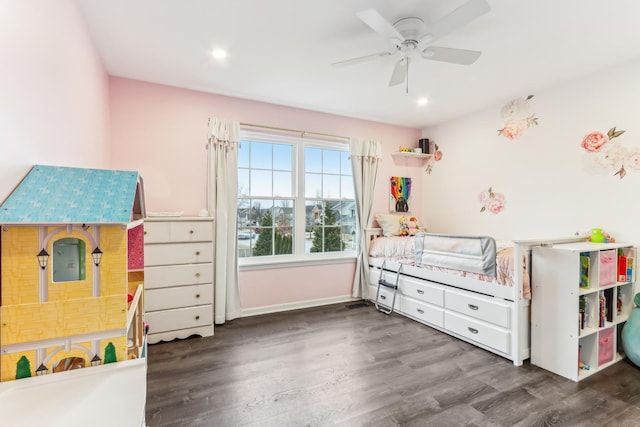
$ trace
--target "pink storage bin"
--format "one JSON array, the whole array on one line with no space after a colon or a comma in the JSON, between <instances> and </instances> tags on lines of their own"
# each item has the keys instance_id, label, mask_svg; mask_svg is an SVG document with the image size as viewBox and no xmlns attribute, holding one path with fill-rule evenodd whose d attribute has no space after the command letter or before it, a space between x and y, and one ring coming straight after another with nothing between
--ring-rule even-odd
<instances>
[{"instance_id":1,"label":"pink storage bin","mask_svg":"<svg viewBox=\"0 0 640 427\"><path fill-rule=\"evenodd\" d=\"M614 351L614 328L609 328L603 330L599 332L598 337L598 362L599 366L607 363L613 361Z\"/></svg>"},{"instance_id":2,"label":"pink storage bin","mask_svg":"<svg viewBox=\"0 0 640 427\"><path fill-rule=\"evenodd\" d=\"M601 287L615 284L617 281L617 253L615 249L610 250L600 251L599 270L599 284Z\"/></svg>"}]
</instances>

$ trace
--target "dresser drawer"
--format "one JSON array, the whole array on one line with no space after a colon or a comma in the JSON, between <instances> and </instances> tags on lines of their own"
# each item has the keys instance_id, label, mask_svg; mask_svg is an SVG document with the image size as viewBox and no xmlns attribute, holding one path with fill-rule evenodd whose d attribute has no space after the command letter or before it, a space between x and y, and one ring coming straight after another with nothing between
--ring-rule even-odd
<instances>
[{"instance_id":1,"label":"dresser drawer","mask_svg":"<svg viewBox=\"0 0 640 427\"><path fill-rule=\"evenodd\" d=\"M201 263L199 264L190 264L178 265L145 267L144 274L144 279L145 289L149 289L209 283L213 282L213 263Z\"/></svg>"},{"instance_id":2,"label":"dresser drawer","mask_svg":"<svg viewBox=\"0 0 640 427\"><path fill-rule=\"evenodd\" d=\"M145 322L149 324L151 333L156 333L189 328L193 327L204 326L213 324L213 309L211 305L205 305L203 306L157 311L145 313Z\"/></svg>"},{"instance_id":3,"label":"dresser drawer","mask_svg":"<svg viewBox=\"0 0 640 427\"><path fill-rule=\"evenodd\" d=\"M213 226L211 221L181 221L170 223L170 242L188 242L207 241L211 241L213 237Z\"/></svg>"},{"instance_id":4,"label":"dresser drawer","mask_svg":"<svg viewBox=\"0 0 640 427\"><path fill-rule=\"evenodd\" d=\"M171 265L176 264L203 263L208 263L213 261L213 246L212 242L200 242L196 243L183 243L157 244L145 245L145 266Z\"/></svg>"},{"instance_id":5,"label":"dresser drawer","mask_svg":"<svg viewBox=\"0 0 640 427\"><path fill-rule=\"evenodd\" d=\"M444 325L445 329L464 337L487 346L503 353L510 354L510 331L501 329L484 322L476 320L466 316L462 316L451 312L445 311L444 318Z\"/></svg>"},{"instance_id":6,"label":"dresser drawer","mask_svg":"<svg viewBox=\"0 0 640 427\"><path fill-rule=\"evenodd\" d=\"M418 281L418 280L406 277L402 277L400 280L400 287L403 295L441 307L444 305L444 289L435 285L428 284L423 281Z\"/></svg>"},{"instance_id":7,"label":"dresser drawer","mask_svg":"<svg viewBox=\"0 0 640 427\"><path fill-rule=\"evenodd\" d=\"M426 323L440 327L444 327L444 311L441 307L437 307L409 298L403 296L400 306L403 314L410 316Z\"/></svg>"},{"instance_id":8,"label":"dresser drawer","mask_svg":"<svg viewBox=\"0 0 640 427\"><path fill-rule=\"evenodd\" d=\"M145 244L150 243L168 242L170 237L170 223L166 222L160 222L144 221L144 240Z\"/></svg>"},{"instance_id":9,"label":"dresser drawer","mask_svg":"<svg viewBox=\"0 0 640 427\"><path fill-rule=\"evenodd\" d=\"M182 307L187 307L203 305L211 305L213 301L213 284L206 284L204 285L197 285L145 290L145 298L144 303L146 313L159 310L164 310Z\"/></svg>"},{"instance_id":10,"label":"dresser drawer","mask_svg":"<svg viewBox=\"0 0 640 427\"><path fill-rule=\"evenodd\" d=\"M213 224L211 220L197 221L191 221L177 220L175 221L146 221L144 227L145 243L185 242L211 241L213 237Z\"/></svg>"},{"instance_id":11,"label":"dresser drawer","mask_svg":"<svg viewBox=\"0 0 640 427\"><path fill-rule=\"evenodd\" d=\"M472 294L446 290L445 293L445 308L459 313L503 327L508 328L510 324L510 308L507 304L492 298L472 295Z\"/></svg>"}]
</instances>

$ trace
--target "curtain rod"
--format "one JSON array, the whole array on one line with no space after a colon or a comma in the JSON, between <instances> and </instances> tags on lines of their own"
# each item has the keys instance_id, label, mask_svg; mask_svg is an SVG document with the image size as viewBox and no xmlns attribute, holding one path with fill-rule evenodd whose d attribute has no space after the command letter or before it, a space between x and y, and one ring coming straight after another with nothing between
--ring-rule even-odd
<instances>
[{"instance_id":1,"label":"curtain rod","mask_svg":"<svg viewBox=\"0 0 640 427\"><path fill-rule=\"evenodd\" d=\"M320 136L333 138L340 139L347 141L351 138L343 136L322 133L284 128L261 125L246 123L240 123L241 126L258 128L288 132L299 133L303 138L305 134Z\"/></svg>"}]
</instances>

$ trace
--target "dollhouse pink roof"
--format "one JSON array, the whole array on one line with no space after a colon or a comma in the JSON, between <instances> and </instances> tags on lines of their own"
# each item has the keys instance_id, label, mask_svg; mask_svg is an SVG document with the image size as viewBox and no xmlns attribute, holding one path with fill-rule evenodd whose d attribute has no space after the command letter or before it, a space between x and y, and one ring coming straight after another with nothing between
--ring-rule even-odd
<instances>
[{"instance_id":1,"label":"dollhouse pink roof","mask_svg":"<svg viewBox=\"0 0 640 427\"><path fill-rule=\"evenodd\" d=\"M4 202L0 206L0 224L81 224L126 223L145 216L142 179L138 172L35 165Z\"/></svg>"}]
</instances>

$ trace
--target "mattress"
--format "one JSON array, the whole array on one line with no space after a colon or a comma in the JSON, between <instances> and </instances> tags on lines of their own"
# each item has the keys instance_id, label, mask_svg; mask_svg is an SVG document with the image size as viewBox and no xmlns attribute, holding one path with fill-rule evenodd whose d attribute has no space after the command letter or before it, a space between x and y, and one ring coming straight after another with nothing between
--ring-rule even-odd
<instances>
[{"instance_id":1,"label":"mattress","mask_svg":"<svg viewBox=\"0 0 640 427\"><path fill-rule=\"evenodd\" d=\"M442 251L447 256L424 256L423 249L416 250L416 239L421 239L420 235L416 236L402 237L397 236L389 237L380 237L372 239L369 250L369 257L382 258L430 270L443 272L461 277L466 277L503 286L514 287L514 273L515 265L513 253L513 244L509 242L495 243L495 261L493 267L494 274L485 274L479 273L477 268L473 268L469 271L463 267L472 263L468 263L469 252L475 252L477 248L471 248L462 241L462 247L455 248L452 253L451 246L440 252L435 245L427 244L428 250L437 254ZM527 299L531 298L530 284L528 274L523 274L523 297ZM453 258L456 250L461 252L462 262L450 260L443 261L443 258ZM428 263L429 258L437 261L433 263ZM424 247L424 242L419 242L419 246ZM490 251L490 247L485 248Z\"/></svg>"}]
</instances>

